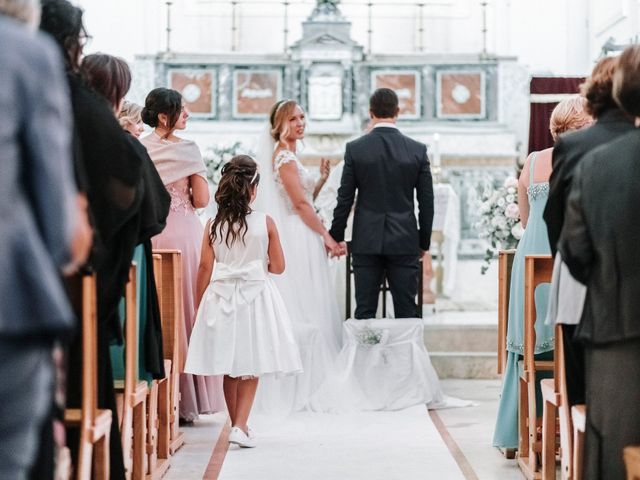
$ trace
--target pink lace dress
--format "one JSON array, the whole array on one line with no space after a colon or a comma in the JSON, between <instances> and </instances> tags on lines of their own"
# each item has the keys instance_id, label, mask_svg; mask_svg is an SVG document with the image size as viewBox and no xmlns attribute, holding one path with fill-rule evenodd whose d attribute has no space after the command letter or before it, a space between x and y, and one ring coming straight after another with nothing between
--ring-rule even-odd
<instances>
[{"instance_id":1,"label":"pink lace dress","mask_svg":"<svg viewBox=\"0 0 640 480\"><path fill-rule=\"evenodd\" d=\"M171 208L167 221L167 226L163 232L152 240L154 249L177 249L182 251L183 279L183 306L185 323L180 340L180 345L182 357L182 369L188 347L188 343L195 320L196 307L195 302L195 292L197 272L199 264L202 238L204 229L191 202L189 177L185 177L165 186L171 196ZM188 422L197 419L199 413L209 413L224 410L225 406L221 376L198 376L182 373L180 380L180 417Z\"/></svg>"}]
</instances>

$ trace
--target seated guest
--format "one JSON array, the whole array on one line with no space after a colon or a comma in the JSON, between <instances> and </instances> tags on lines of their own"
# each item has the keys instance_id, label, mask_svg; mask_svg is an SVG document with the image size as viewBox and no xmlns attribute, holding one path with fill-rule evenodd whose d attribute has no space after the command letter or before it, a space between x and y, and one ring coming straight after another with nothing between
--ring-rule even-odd
<instances>
[{"instance_id":1,"label":"seated guest","mask_svg":"<svg viewBox=\"0 0 640 480\"><path fill-rule=\"evenodd\" d=\"M546 226L542 217L549 189L548 179L551 173L551 161L553 148L549 148L539 152L532 152L525 162L518 184L518 203L520 210L520 217L525 230L517 248L512 267L507 333L507 359L493 445L505 449L515 449L518 445L518 396L519 374L518 363L524 353L524 307L525 259L526 255L550 253ZM575 95L559 103L553 111L550 120L550 130L554 139L558 138L560 134L573 130L577 130L591 123L592 119L584 109L585 101L581 96ZM548 285L540 285L535 292L537 320L535 324L536 336L535 355L540 359L551 357L554 344L554 327L544 324L548 299Z\"/></svg>"},{"instance_id":2,"label":"seated guest","mask_svg":"<svg viewBox=\"0 0 640 480\"><path fill-rule=\"evenodd\" d=\"M146 149L138 140L141 107L124 101L124 96L130 87L131 75L129 67L123 59L105 54L90 54L83 59L81 70L94 90L107 100L122 125L122 106L127 105L128 117L125 129L128 139L142 167L142 176L144 187L144 194L140 208L140 223L135 257L137 261L139 281L137 286L147 295L138 304L139 320L144 329L141 333L143 337L141 353L144 358L144 372L139 373L146 377L163 378L165 373L160 313L155 284L151 238L161 232L165 228L171 200L153 163L149 157ZM137 122L135 115L137 107Z\"/></svg>"},{"instance_id":3,"label":"seated guest","mask_svg":"<svg viewBox=\"0 0 640 480\"><path fill-rule=\"evenodd\" d=\"M622 451L625 446L640 443L640 280L640 223L637 218L640 201L640 184L635 176L640 153L640 131L635 129L585 155L575 170L559 244L559 251L574 277L587 286L584 311L575 336L585 345L585 393L587 409L584 461L584 479L623 479L625 475ZM637 120L640 115L640 45L627 48L621 55L613 82L613 97L622 109Z\"/></svg>"},{"instance_id":4,"label":"seated guest","mask_svg":"<svg viewBox=\"0 0 640 480\"><path fill-rule=\"evenodd\" d=\"M618 61L617 57L608 57L599 61L594 68L591 75L581 87L582 92L587 100L587 111L595 118L595 123L589 128L561 136L554 146L549 196L544 213L552 254L556 254L556 247L564 221L566 200L570 190L575 168L589 151L626 133L634 128L633 119L619 108L612 96L612 83ZM584 403L584 360L581 345L574 341L575 325L579 320L584 296L584 287L577 285L562 265L555 265L554 270L554 284L550 312L550 321L562 323L564 344L568 400L570 405Z\"/></svg>"}]
</instances>

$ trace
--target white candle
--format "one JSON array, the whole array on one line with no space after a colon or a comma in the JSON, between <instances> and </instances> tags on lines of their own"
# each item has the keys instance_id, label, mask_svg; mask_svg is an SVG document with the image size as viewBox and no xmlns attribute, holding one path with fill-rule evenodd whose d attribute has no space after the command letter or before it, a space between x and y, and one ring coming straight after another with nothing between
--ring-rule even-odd
<instances>
[{"instance_id":1,"label":"white candle","mask_svg":"<svg viewBox=\"0 0 640 480\"><path fill-rule=\"evenodd\" d=\"M433 136L433 146L432 159L432 163L434 167L440 167L441 165L440 148L440 137L439 133L435 133Z\"/></svg>"}]
</instances>

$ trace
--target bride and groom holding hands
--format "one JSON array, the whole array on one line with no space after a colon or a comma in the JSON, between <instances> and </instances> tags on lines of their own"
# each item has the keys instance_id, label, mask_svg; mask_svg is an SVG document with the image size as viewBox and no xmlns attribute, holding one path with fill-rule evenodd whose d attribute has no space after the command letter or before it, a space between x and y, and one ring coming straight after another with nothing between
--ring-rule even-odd
<instances>
[{"instance_id":1,"label":"bride and groom holding hands","mask_svg":"<svg viewBox=\"0 0 640 480\"><path fill-rule=\"evenodd\" d=\"M349 393L326 387L335 373L334 362L341 348L342 322L327 255L346 255L345 228L357 194L350 251L354 271L357 319L375 318L380 286L385 276L388 281L397 318L418 317L416 301L420 273L419 258L429 248L433 215L433 187L425 145L404 136L395 125L399 112L398 98L393 90L381 88L370 97L371 130L363 136L347 144L340 187L330 230L326 229L314 208L313 199L318 187L315 177L301 164L296 152L297 143L305 137L305 111L293 100L281 100L272 107L268 125L259 142L256 166L250 167L234 159L228 171L237 177L227 185L238 185L237 197L247 196L247 211L242 218L256 217L252 212L267 215L267 226L277 224L277 234L261 232L263 246L254 250L263 252L265 257L278 254L274 244L280 245L284 258L284 271L267 279L277 285L278 298L269 305L286 305L286 319L272 317L282 315L278 308L264 307L261 312L247 309L247 315L257 315L279 326L268 334L270 345L258 345L255 332L251 333L253 344L234 336L227 343L235 343L234 355L253 359L253 367L243 372L234 372L242 381L261 376L255 403L255 410L284 414L305 409L316 410L338 409L336 402L347 405ZM213 337L198 326L198 322L210 324L221 322L198 318L192 335L187 368L198 374L225 374L225 397L244 406L241 418L230 418L239 431L234 430L234 442L242 446L252 446L246 421L255 392L255 387L244 389L252 399L237 397L240 387L227 396L227 378L232 372L211 368L204 345L192 351L199 335ZM244 222L246 239L252 239L256 230L266 230L253 220ZM224 249L214 235L209 235L218 262ZM415 198L418 202L418 222L415 215ZM250 249L250 240L245 240L244 249ZM248 258L244 253L233 258ZM213 271L211 285L217 280Z\"/></svg>"}]
</instances>

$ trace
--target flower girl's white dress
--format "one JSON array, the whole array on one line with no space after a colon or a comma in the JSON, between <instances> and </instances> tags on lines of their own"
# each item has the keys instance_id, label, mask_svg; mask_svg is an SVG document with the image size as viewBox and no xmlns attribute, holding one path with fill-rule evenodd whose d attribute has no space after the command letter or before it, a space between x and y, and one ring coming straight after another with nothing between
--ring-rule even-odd
<instances>
[{"instance_id":1,"label":"flower girl's white dress","mask_svg":"<svg viewBox=\"0 0 640 480\"><path fill-rule=\"evenodd\" d=\"M229 247L224 241L226 232L223 230L214 243L215 263L210 282L204 294L197 313L196 322L191 336L185 368L185 372L201 375L215 375L226 374L232 377L258 377L268 374L282 375L300 373L302 368L299 352L285 304L268 271L267 258L269 241L265 214L254 211L246 217L248 228L243 240L237 240Z\"/></svg>"}]
</instances>

